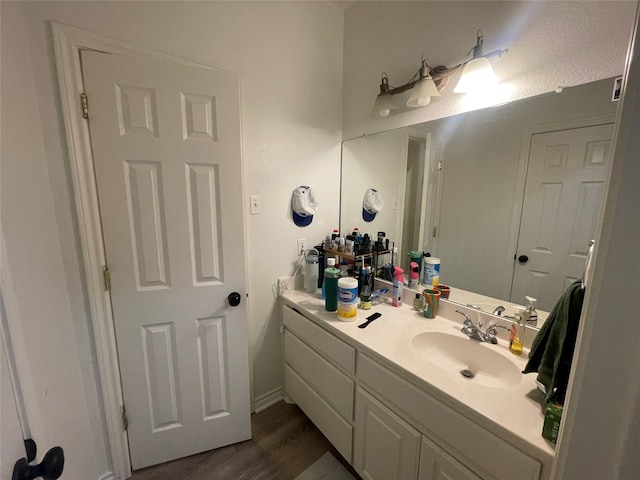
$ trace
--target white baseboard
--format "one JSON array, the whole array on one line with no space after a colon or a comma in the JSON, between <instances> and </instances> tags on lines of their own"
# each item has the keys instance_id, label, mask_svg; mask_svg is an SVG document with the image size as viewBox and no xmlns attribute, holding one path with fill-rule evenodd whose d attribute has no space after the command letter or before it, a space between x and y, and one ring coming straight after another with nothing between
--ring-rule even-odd
<instances>
[{"instance_id":1,"label":"white baseboard","mask_svg":"<svg viewBox=\"0 0 640 480\"><path fill-rule=\"evenodd\" d=\"M254 412L257 413L265 409L283 399L282 387L278 387L273 390L254 399Z\"/></svg>"},{"instance_id":2,"label":"white baseboard","mask_svg":"<svg viewBox=\"0 0 640 480\"><path fill-rule=\"evenodd\" d=\"M99 477L98 480L116 480L115 474L112 472L107 472Z\"/></svg>"}]
</instances>

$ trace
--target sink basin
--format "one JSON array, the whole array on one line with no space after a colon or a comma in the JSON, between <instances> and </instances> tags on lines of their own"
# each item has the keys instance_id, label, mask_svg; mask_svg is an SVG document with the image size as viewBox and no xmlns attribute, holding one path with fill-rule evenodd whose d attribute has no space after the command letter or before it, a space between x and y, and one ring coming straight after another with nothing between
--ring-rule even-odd
<instances>
[{"instance_id":1,"label":"sink basin","mask_svg":"<svg viewBox=\"0 0 640 480\"><path fill-rule=\"evenodd\" d=\"M427 362L431 363L446 371L450 371L452 375L461 375L471 382L494 388L507 388L515 386L522 382L521 368L508 358L495 351L496 348L505 348L499 346L483 343L461 336L438 332L424 332L413 337L411 345L415 353Z\"/></svg>"}]
</instances>

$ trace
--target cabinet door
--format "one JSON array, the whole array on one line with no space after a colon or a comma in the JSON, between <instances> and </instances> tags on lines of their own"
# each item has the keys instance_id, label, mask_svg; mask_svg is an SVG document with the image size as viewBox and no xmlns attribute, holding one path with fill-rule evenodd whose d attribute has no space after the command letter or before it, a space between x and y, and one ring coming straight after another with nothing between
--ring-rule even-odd
<instances>
[{"instance_id":1,"label":"cabinet door","mask_svg":"<svg viewBox=\"0 0 640 480\"><path fill-rule=\"evenodd\" d=\"M356 417L354 447L354 467L365 480L413 480L417 479L421 434L362 389L358 388L356 398Z\"/></svg>"},{"instance_id":2,"label":"cabinet door","mask_svg":"<svg viewBox=\"0 0 640 480\"><path fill-rule=\"evenodd\" d=\"M420 458L420 467L419 480L482 480L476 475L450 455L430 441L423 437L422 442Z\"/></svg>"}]
</instances>

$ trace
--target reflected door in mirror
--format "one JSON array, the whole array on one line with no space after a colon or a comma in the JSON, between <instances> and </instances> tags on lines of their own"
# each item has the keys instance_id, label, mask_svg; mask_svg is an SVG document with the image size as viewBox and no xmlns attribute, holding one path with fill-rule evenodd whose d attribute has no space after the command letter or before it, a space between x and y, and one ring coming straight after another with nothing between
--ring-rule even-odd
<instances>
[{"instance_id":1,"label":"reflected door in mirror","mask_svg":"<svg viewBox=\"0 0 640 480\"><path fill-rule=\"evenodd\" d=\"M595 235L604 193L607 175L613 124L595 126L534 135L531 145L517 253L517 257L529 257L527 262L515 262L511 301L515 303L523 303L525 294L537 298L541 309L549 311L569 284L583 276L590 241Z\"/></svg>"}]
</instances>

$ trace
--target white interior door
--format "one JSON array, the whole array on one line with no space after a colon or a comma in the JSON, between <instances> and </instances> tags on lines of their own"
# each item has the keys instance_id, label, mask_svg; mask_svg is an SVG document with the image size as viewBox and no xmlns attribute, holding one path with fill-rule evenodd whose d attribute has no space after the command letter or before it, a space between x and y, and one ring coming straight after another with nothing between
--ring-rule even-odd
<instances>
[{"instance_id":1,"label":"white interior door","mask_svg":"<svg viewBox=\"0 0 640 480\"><path fill-rule=\"evenodd\" d=\"M511 302L524 304L526 295L537 298L539 307L544 310L551 310L559 297L573 280L582 278L590 240L594 239L599 213L602 205L610 153L610 147L613 124L595 126L533 135L530 152L524 200L511 296Z\"/></svg>"},{"instance_id":2,"label":"white interior door","mask_svg":"<svg viewBox=\"0 0 640 480\"><path fill-rule=\"evenodd\" d=\"M9 359L5 347L5 338L0 344L1 350L0 355L0 420L1 424L0 433L0 478L5 479L11 478L15 463L21 458L26 457L26 454L22 431L19 418L17 402L14 396L14 392L8 364ZM2 300L0 291L0 304ZM4 309L2 308L2 315L4 315Z\"/></svg>"},{"instance_id":3,"label":"white interior door","mask_svg":"<svg viewBox=\"0 0 640 480\"><path fill-rule=\"evenodd\" d=\"M425 155L427 163L427 181L426 192L423 192L422 209L424 221L421 243L421 249L425 252L429 252L433 255L437 254L438 240L437 231L439 223L441 207L442 187L443 178L442 171L443 166L441 161L444 157L444 146L441 145L437 148L432 148L431 137L431 133L427 133L427 139Z\"/></svg>"},{"instance_id":4,"label":"white interior door","mask_svg":"<svg viewBox=\"0 0 640 480\"><path fill-rule=\"evenodd\" d=\"M201 69L160 61L86 51L81 54L84 80L89 103L89 120L106 254L111 276L111 295L123 391L129 426L128 431L132 465L134 469L193 454L250 438L249 370L241 167L241 149L238 77L228 73ZM241 303L234 308L226 298L232 291L240 294Z\"/></svg>"}]
</instances>

